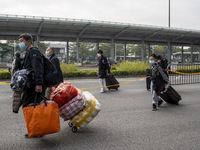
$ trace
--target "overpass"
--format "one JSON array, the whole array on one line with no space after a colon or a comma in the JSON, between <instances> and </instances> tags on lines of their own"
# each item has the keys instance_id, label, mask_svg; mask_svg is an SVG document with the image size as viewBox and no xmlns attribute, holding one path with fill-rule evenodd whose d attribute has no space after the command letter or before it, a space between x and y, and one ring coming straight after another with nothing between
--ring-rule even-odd
<instances>
[{"instance_id":1,"label":"overpass","mask_svg":"<svg viewBox=\"0 0 200 150\"><path fill-rule=\"evenodd\" d=\"M188 45L186 46L200 45L200 30L194 30L175 28L171 28L155 26L151 26L135 24L112 22L101 21L87 20L83 20L63 18L44 17L12 15L0 15L0 40L16 40L21 33L29 33L33 35L36 46L39 41L63 41L67 42L66 46L68 50L68 42L76 41L77 43L77 53L76 58L78 62L80 59L79 53L80 51L79 46L80 48L79 42L93 42L97 43L102 42L107 42L111 43L111 56L114 60L115 52L115 43L122 43L126 44L133 43L138 43L142 44L142 60L144 60L144 43L149 45L154 44L164 44L168 45L167 55L170 62L171 56L171 45ZM125 48L124 54L126 54L126 50Z\"/></svg>"}]
</instances>

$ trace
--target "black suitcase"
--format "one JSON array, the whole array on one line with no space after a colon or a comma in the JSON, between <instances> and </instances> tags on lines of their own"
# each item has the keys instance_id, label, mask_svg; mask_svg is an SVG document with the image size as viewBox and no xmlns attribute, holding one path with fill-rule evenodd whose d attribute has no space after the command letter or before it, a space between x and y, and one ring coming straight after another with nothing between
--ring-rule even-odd
<instances>
[{"instance_id":1,"label":"black suitcase","mask_svg":"<svg viewBox=\"0 0 200 150\"><path fill-rule=\"evenodd\" d=\"M151 81L149 77L147 78L146 79L146 87L149 92L150 90Z\"/></svg>"},{"instance_id":2,"label":"black suitcase","mask_svg":"<svg viewBox=\"0 0 200 150\"><path fill-rule=\"evenodd\" d=\"M151 76L151 71L152 70L148 69L147 68L146 73L148 78L146 78L146 88L149 92L150 89L151 81L149 77L148 76Z\"/></svg>"},{"instance_id":3,"label":"black suitcase","mask_svg":"<svg viewBox=\"0 0 200 150\"><path fill-rule=\"evenodd\" d=\"M165 102L178 105L180 100L181 100L181 96L175 91L175 89L170 86L163 92L162 92L160 96Z\"/></svg>"},{"instance_id":4,"label":"black suitcase","mask_svg":"<svg viewBox=\"0 0 200 150\"><path fill-rule=\"evenodd\" d=\"M113 75L108 75L110 76L107 76L105 80L106 80L106 86L110 86L110 87L106 87L110 90L113 89L119 90L117 89L121 86L115 84L119 84L119 83ZM115 86L111 86L109 85L117 85Z\"/></svg>"}]
</instances>

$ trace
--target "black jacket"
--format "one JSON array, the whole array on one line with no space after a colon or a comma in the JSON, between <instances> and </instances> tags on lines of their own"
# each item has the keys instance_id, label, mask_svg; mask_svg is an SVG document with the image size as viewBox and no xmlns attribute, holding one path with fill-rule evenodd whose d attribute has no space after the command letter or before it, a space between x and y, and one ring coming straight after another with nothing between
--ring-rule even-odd
<instances>
[{"instance_id":1,"label":"black jacket","mask_svg":"<svg viewBox=\"0 0 200 150\"><path fill-rule=\"evenodd\" d=\"M14 70L16 71L21 69L21 67L22 63L21 65L22 59L20 57L16 57L15 61Z\"/></svg>"},{"instance_id":2,"label":"black jacket","mask_svg":"<svg viewBox=\"0 0 200 150\"><path fill-rule=\"evenodd\" d=\"M109 66L107 58L104 56L102 56L98 58L99 63L98 74L99 78L106 78L107 77L107 73L110 73L110 66Z\"/></svg>"},{"instance_id":3,"label":"black jacket","mask_svg":"<svg viewBox=\"0 0 200 150\"><path fill-rule=\"evenodd\" d=\"M29 51L26 54L24 58L24 63L23 61L22 68L24 69L28 69L32 70L34 75L32 79L32 83L35 85L43 85L43 75L44 69L43 56L37 47L31 47Z\"/></svg>"},{"instance_id":4,"label":"black jacket","mask_svg":"<svg viewBox=\"0 0 200 150\"><path fill-rule=\"evenodd\" d=\"M167 76L163 71L163 70L160 65L156 63L157 64L153 64L151 67L151 74L150 78L153 83L153 88L156 92L158 96L162 93L161 92L165 89L165 85L169 82L169 78Z\"/></svg>"},{"instance_id":5,"label":"black jacket","mask_svg":"<svg viewBox=\"0 0 200 150\"><path fill-rule=\"evenodd\" d=\"M55 54L53 54L49 59L54 65L55 66L59 76L58 83L59 83L63 82L63 78L62 71L60 67L60 63L59 60Z\"/></svg>"}]
</instances>

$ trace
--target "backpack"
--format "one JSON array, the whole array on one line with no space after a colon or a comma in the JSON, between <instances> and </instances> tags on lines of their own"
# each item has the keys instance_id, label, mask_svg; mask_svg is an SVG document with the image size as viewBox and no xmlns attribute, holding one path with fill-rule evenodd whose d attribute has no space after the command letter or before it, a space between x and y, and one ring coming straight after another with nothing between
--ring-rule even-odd
<instances>
[{"instance_id":1,"label":"backpack","mask_svg":"<svg viewBox=\"0 0 200 150\"><path fill-rule=\"evenodd\" d=\"M168 60L165 58L164 57L161 61L161 66L164 70L167 69L168 65Z\"/></svg>"},{"instance_id":2,"label":"backpack","mask_svg":"<svg viewBox=\"0 0 200 150\"><path fill-rule=\"evenodd\" d=\"M58 80L59 78L58 73L53 63L43 55L44 69L44 76L43 74L44 78L44 82L45 86L50 87L54 86L54 85L58 84Z\"/></svg>"}]
</instances>

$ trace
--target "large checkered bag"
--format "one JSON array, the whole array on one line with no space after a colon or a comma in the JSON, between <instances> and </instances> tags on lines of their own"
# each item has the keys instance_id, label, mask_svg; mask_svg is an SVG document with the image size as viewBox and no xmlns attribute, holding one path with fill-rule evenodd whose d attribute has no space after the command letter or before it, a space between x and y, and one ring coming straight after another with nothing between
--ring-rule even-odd
<instances>
[{"instance_id":1,"label":"large checkered bag","mask_svg":"<svg viewBox=\"0 0 200 150\"><path fill-rule=\"evenodd\" d=\"M87 92L83 92L83 93L85 97L86 107L78 114L72 118L71 122L70 122L73 127L72 129L73 133L74 131L77 132L73 129L80 129L84 127L89 123L97 116L101 109L101 106L97 99L89 92L85 91Z\"/></svg>"},{"instance_id":2,"label":"large checkered bag","mask_svg":"<svg viewBox=\"0 0 200 150\"><path fill-rule=\"evenodd\" d=\"M80 91L79 94L70 101L62 106L61 108L60 106L59 112L60 118L61 116L64 120L65 121L72 119L72 118L85 108L86 105L84 100L85 98L84 96Z\"/></svg>"}]
</instances>

